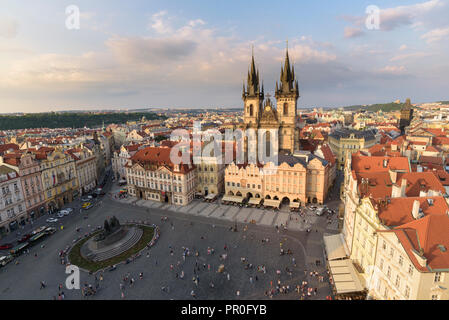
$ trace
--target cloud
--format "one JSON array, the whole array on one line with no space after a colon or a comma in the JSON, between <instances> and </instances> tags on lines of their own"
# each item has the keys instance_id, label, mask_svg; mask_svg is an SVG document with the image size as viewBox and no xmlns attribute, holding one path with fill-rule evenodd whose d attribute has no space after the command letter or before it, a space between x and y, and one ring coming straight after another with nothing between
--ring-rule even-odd
<instances>
[{"instance_id":1,"label":"cloud","mask_svg":"<svg viewBox=\"0 0 449 320\"><path fill-rule=\"evenodd\" d=\"M379 28L383 31L391 31L404 26L409 26L415 29L422 27L428 22L432 20L429 15L437 13L440 8L447 4L442 0L430 0L428 1L412 5L392 7L392 8L380 9L379 16L380 23ZM363 35L361 28L365 27L366 16L342 16L343 19L351 23L354 27L346 27L344 30L345 38L350 38Z\"/></svg>"},{"instance_id":2,"label":"cloud","mask_svg":"<svg viewBox=\"0 0 449 320\"><path fill-rule=\"evenodd\" d=\"M164 34L172 32L172 29L168 22L167 22L165 18L167 15L167 11L160 11L160 12L153 14L151 19L150 28L151 29L155 30L156 32L160 34Z\"/></svg>"},{"instance_id":3,"label":"cloud","mask_svg":"<svg viewBox=\"0 0 449 320\"><path fill-rule=\"evenodd\" d=\"M13 19L4 17L0 17L0 37L6 38L10 39L15 37L18 33L19 25L17 21Z\"/></svg>"},{"instance_id":4,"label":"cloud","mask_svg":"<svg viewBox=\"0 0 449 320\"><path fill-rule=\"evenodd\" d=\"M352 27L346 27L344 30L344 37L347 38L353 38L362 36L364 33L360 28Z\"/></svg>"},{"instance_id":5,"label":"cloud","mask_svg":"<svg viewBox=\"0 0 449 320\"><path fill-rule=\"evenodd\" d=\"M407 45L404 44L400 46L399 50L402 51L406 50L408 48Z\"/></svg>"},{"instance_id":6,"label":"cloud","mask_svg":"<svg viewBox=\"0 0 449 320\"><path fill-rule=\"evenodd\" d=\"M431 43L436 42L447 39L449 36L449 27L445 27L447 28L440 28L434 29L428 32L421 36L421 39L426 40L427 43Z\"/></svg>"},{"instance_id":7,"label":"cloud","mask_svg":"<svg viewBox=\"0 0 449 320\"><path fill-rule=\"evenodd\" d=\"M119 60L126 63L146 65L158 65L165 62L179 60L190 55L195 51L198 44L190 40L175 38L176 39L165 38L161 39L157 38L147 38L135 37L131 38L127 37L115 37L108 40L106 44L110 50L114 53Z\"/></svg>"},{"instance_id":8,"label":"cloud","mask_svg":"<svg viewBox=\"0 0 449 320\"><path fill-rule=\"evenodd\" d=\"M378 71L380 72L378 73L386 74L397 75L401 75L406 73L407 71L405 67L406 66L386 66Z\"/></svg>"},{"instance_id":9,"label":"cloud","mask_svg":"<svg viewBox=\"0 0 449 320\"><path fill-rule=\"evenodd\" d=\"M412 59L427 57L432 55L431 53L423 52L412 52L414 53L410 53L404 54L396 55L390 59L391 62L407 60Z\"/></svg>"}]
</instances>

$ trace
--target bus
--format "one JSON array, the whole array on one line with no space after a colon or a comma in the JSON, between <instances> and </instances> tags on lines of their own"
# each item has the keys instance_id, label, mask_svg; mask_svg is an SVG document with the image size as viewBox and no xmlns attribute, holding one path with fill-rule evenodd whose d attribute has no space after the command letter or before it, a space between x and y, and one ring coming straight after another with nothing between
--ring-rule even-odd
<instances>
[{"instance_id":1,"label":"bus","mask_svg":"<svg viewBox=\"0 0 449 320\"><path fill-rule=\"evenodd\" d=\"M24 242L26 243L19 244L19 245L15 247L10 250L10 254L13 256L17 256L21 254L29 245L30 243L28 242Z\"/></svg>"},{"instance_id":2,"label":"bus","mask_svg":"<svg viewBox=\"0 0 449 320\"><path fill-rule=\"evenodd\" d=\"M47 236L47 234L44 230L43 232L41 232L33 236L29 239L29 242L32 244L36 243L36 242L46 236Z\"/></svg>"}]
</instances>

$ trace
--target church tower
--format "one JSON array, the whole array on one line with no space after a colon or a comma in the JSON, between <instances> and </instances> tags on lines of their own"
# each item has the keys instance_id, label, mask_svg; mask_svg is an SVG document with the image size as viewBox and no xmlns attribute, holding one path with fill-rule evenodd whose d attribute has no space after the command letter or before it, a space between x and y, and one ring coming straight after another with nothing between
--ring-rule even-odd
<instances>
[{"instance_id":1,"label":"church tower","mask_svg":"<svg viewBox=\"0 0 449 320\"><path fill-rule=\"evenodd\" d=\"M294 67L290 65L288 50L288 46L287 48L284 66L281 67L280 83L276 82L275 96L277 103L277 111L280 124L279 133L279 148L281 151L288 152L293 154L294 151L299 149L299 129L297 125L298 118L297 115L297 101L299 97L299 93L298 82L295 76Z\"/></svg>"},{"instance_id":2,"label":"church tower","mask_svg":"<svg viewBox=\"0 0 449 320\"><path fill-rule=\"evenodd\" d=\"M401 131L401 135L405 133L405 128L410 125L411 122L413 117L413 111L410 98L409 97L406 101L405 105L401 108L400 112L400 116L399 127Z\"/></svg>"},{"instance_id":3,"label":"church tower","mask_svg":"<svg viewBox=\"0 0 449 320\"><path fill-rule=\"evenodd\" d=\"M244 123L246 127L252 127L256 128L261 115L262 103L264 99L264 89L260 87L259 74L259 70L256 70L254 59L254 54L252 54L252 59L250 69L248 72L247 81L247 86L243 85L242 98L244 102Z\"/></svg>"}]
</instances>

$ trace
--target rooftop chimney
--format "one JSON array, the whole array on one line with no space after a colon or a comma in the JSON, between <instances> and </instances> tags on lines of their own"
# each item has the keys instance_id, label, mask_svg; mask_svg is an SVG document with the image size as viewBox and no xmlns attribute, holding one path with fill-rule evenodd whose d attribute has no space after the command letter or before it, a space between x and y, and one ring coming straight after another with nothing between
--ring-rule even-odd
<instances>
[{"instance_id":1,"label":"rooftop chimney","mask_svg":"<svg viewBox=\"0 0 449 320\"><path fill-rule=\"evenodd\" d=\"M412 215L414 219L419 219L420 217L419 213L420 205L420 201L416 200L414 200L412 210Z\"/></svg>"}]
</instances>

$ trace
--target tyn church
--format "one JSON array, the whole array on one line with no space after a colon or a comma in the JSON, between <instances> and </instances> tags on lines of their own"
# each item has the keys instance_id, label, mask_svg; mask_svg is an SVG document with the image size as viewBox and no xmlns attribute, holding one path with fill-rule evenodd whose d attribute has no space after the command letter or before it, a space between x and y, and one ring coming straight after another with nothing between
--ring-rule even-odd
<instances>
[{"instance_id":1,"label":"tyn church","mask_svg":"<svg viewBox=\"0 0 449 320\"><path fill-rule=\"evenodd\" d=\"M268 94L265 100L264 88L260 84L259 71L255 66L254 55L252 55L252 59L247 78L247 85L243 84L243 89L242 98L244 102L244 121L243 130L253 128L257 133L259 129L271 130L277 130L278 134L279 147L277 151L284 154L293 154L295 150L299 150L299 118L297 114L297 103L299 96L298 82L295 77L294 66L291 67L287 48L284 65L281 66L280 83L276 82L275 96L276 100L276 108L275 108ZM265 140L269 140L269 136L265 136Z\"/></svg>"}]
</instances>

